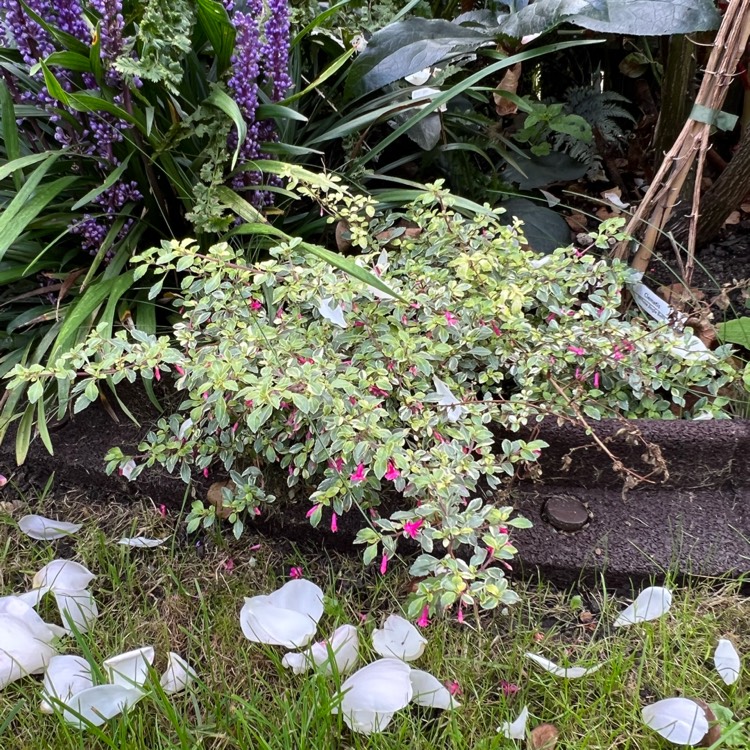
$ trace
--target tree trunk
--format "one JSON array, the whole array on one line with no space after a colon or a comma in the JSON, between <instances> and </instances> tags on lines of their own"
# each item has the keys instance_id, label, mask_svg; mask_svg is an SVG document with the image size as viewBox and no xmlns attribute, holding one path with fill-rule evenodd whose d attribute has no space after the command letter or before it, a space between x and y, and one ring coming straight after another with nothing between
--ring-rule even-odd
<instances>
[{"instance_id":1,"label":"tree trunk","mask_svg":"<svg viewBox=\"0 0 750 750\"><path fill-rule=\"evenodd\" d=\"M661 109L654 137L654 149L657 168L661 163L665 154L671 147L680 133L688 117L693 101L693 80L695 72L695 63L694 44L684 35L675 35L670 38L665 75L662 84L662 92Z\"/></svg>"},{"instance_id":2,"label":"tree trunk","mask_svg":"<svg viewBox=\"0 0 750 750\"><path fill-rule=\"evenodd\" d=\"M736 151L726 168L701 198L696 247L700 248L715 238L727 218L741 203L750 190L750 126L746 126ZM684 242L687 237L687 223L683 218L674 233L677 242Z\"/></svg>"}]
</instances>

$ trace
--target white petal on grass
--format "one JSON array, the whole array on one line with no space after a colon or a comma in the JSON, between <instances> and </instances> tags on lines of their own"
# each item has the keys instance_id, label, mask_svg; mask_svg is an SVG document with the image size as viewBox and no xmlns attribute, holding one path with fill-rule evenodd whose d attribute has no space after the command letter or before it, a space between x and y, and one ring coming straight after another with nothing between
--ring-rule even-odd
<instances>
[{"instance_id":1,"label":"white petal on grass","mask_svg":"<svg viewBox=\"0 0 750 750\"><path fill-rule=\"evenodd\" d=\"M0 597L0 614L8 614L23 622L35 638L44 643L51 644L54 639L67 635L67 631L59 626L45 622L39 614L23 598L12 596Z\"/></svg>"},{"instance_id":2,"label":"white petal on grass","mask_svg":"<svg viewBox=\"0 0 750 750\"><path fill-rule=\"evenodd\" d=\"M72 655L58 655L51 658L44 675L43 684L44 684L43 699L40 705L40 711L49 714L53 713L55 707L59 706L54 699L68 704L74 696L94 685L90 665L83 657Z\"/></svg>"},{"instance_id":3,"label":"white petal on grass","mask_svg":"<svg viewBox=\"0 0 750 750\"><path fill-rule=\"evenodd\" d=\"M184 690L197 676L195 670L179 655L173 652L169 652L167 669L161 677L160 682L161 686L166 694L170 695L178 693Z\"/></svg>"},{"instance_id":4,"label":"white petal on grass","mask_svg":"<svg viewBox=\"0 0 750 750\"><path fill-rule=\"evenodd\" d=\"M240 623L242 631L246 638L253 642L283 646L290 649L305 647L314 636L317 629L317 624L323 612L323 592L317 585L305 579L293 579L272 594L246 598L240 613Z\"/></svg>"},{"instance_id":5,"label":"white petal on grass","mask_svg":"<svg viewBox=\"0 0 750 750\"><path fill-rule=\"evenodd\" d=\"M32 583L33 589L46 587L50 590L67 592L84 590L96 576L82 565L73 561L56 559L46 565L35 574Z\"/></svg>"},{"instance_id":6,"label":"white petal on grass","mask_svg":"<svg viewBox=\"0 0 750 750\"><path fill-rule=\"evenodd\" d=\"M360 669L344 681L341 687L342 700L339 708L334 709L334 713L341 712L347 725L354 731L366 734L383 730L391 720L393 713L407 706L413 696L413 689L410 678L411 669L404 661L392 658L384 658L376 661Z\"/></svg>"},{"instance_id":7,"label":"white petal on grass","mask_svg":"<svg viewBox=\"0 0 750 750\"><path fill-rule=\"evenodd\" d=\"M629 607L623 610L613 623L614 628L656 619L660 617L670 609L672 601L672 594L669 589L662 587L648 587L642 591Z\"/></svg>"},{"instance_id":8,"label":"white petal on grass","mask_svg":"<svg viewBox=\"0 0 750 750\"><path fill-rule=\"evenodd\" d=\"M715 667L724 682L728 685L734 684L739 677L741 666L741 660L739 654L733 644L729 640L721 638L719 641L714 654L714 661Z\"/></svg>"},{"instance_id":9,"label":"white petal on grass","mask_svg":"<svg viewBox=\"0 0 750 750\"><path fill-rule=\"evenodd\" d=\"M321 300L318 310L321 316L340 328L348 328L342 309L338 304L336 307L330 307L334 300L331 298L326 298Z\"/></svg>"},{"instance_id":10,"label":"white petal on grass","mask_svg":"<svg viewBox=\"0 0 750 750\"><path fill-rule=\"evenodd\" d=\"M410 675L413 692L412 702L422 706L446 710L459 707L460 703L454 699L450 692L439 680L429 673L422 670L412 669Z\"/></svg>"},{"instance_id":11,"label":"white petal on grass","mask_svg":"<svg viewBox=\"0 0 750 750\"><path fill-rule=\"evenodd\" d=\"M74 591L64 591L54 590L53 594L57 603L63 626L67 633L74 633L70 623L70 619L80 633L86 633L99 616L98 608L92 594L88 590Z\"/></svg>"},{"instance_id":12,"label":"white petal on grass","mask_svg":"<svg viewBox=\"0 0 750 750\"><path fill-rule=\"evenodd\" d=\"M623 210L628 209L631 204L623 202L620 196L615 192L605 192L603 195L604 199L608 201L618 209Z\"/></svg>"},{"instance_id":13,"label":"white petal on grass","mask_svg":"<svg viewBox=\"0 0 750 750\"><path fill-rule=\"evenodd\" d=\"M649 727L673 744L682 745L696 745L704 738L709 729L709 725L704 709L690 699L676 697L662 700L643 708L642 713L643 722Z\"/></svg>"},{"instance_id":14,"label":"white petal on grass","mask_svg":"<svg viewBox=\"0 0 750 750\"><path fill-rule=\"evenodd\" d=\"M347 624L336 629L330 639L316 643L303 652L286 654L282 660L282 665L287 668L291 668L294 674L301 674L313 667L325 667L324 674L333 674L333 669L330 659L331 651L334 657L338 674L347 674L356 666L359 656L359 638L357 630L353 625Z\"/></svg>"},{"instance_id":15,"label":"white petal on grass","mask_svg":"<svg viewBox=\"0 0 750 750\"><path fill-rule=\"evenodd\" d=\"M43 586L39 588L33 588L29 591L15 595L15 598L20 599L30 606L36 608L41 600L51 589L47 586Z\"/></svg>"},{"instance_id":16,"label":"white petal on grass","mask_svg":"<svg viewBox=\"0 0 750 750\"><path fill-rule=\"evenodd\" d=\"M581 667L571 667L565 668L539 655L527 652L525 656L555 676L568 679L577 679L593 673L599 670L604 664L599 664L592 667L585 668Z\"/></svg>"},{"instance_id":17,"label":"white petal on grass","mask_svg":"<svg viewBox=\"0 0 750 750\"><path fill-rule=\"evenodd\" d=\"M447 412L447 417L449 421L453 422L457 421L466 413L466 409L451 391L445 382L433 375L433 381L438 398L437 405L448 407Z\"/></svg>"},{"instance_id":18,"label":"white petal on grass","mask_svg":"<svg viewBox=\"0 0 750 750\"><path fill-rule=\"evenodd\" d=\"M376 629L372 636L373 649L380 655L384 657L394 657L406 661L413 661L420 657L424 651L427 642L414 625L398 615L393 614L388 617L383 625L382 629Z\"/></svg>"},{"instance_id":19,"label":"white petal on grass","mask_svg":"<svg viewBox=\"0 0 750 750\"><path fill-rule=\"evenodd\" d=\"M118 684L106 684L89 688L73 696L63 709L63 718L69 723L80 728L86 728L88 723L99 726L136 704L145 694L138 688L128 688Z\"/></svg>"},{"instance_id":20,"label":"white petal on grass","mask_svg":"<svg viewBox=\"0 0 750 750\"><path fill-rule=\"evenodd\" d=\"M516 719L512 722L505 722L496 730L508 739L524 739L526 735L526 730L529 714L528 707L524 706Z\"/></svg>"},{"instance_id":21,"label":"white petal on grass","mask_svg":"<svg viewBox=\"0 0 750 750\"><path fill-rule=\"evenodd\" d=\"M111 657L103 662L104 671L111 683L128 688L140 689L146 682L149 667L154 661L155 651L153 646L147 646Z\"/></svg>"},{"instance_id":22,"label":"white petal on grass","mask_svg":"<svg viewBox=\"0 0 750 750\"><path fill-rule=\"evenodd\" d=\"M24 534L33 539L46 541L58 539L76 533L82 528L82 524L76 524L63 521L58 521L38 515L26 515L19 520L19 528Z\"/></svg>"},{"instance_id":23,"label":"white petal on grass","mask_svg":"<svg viewBox=\"0 0 750 750\"><path fill-rule=\"evenodd\" d=\"M37 638L24 621L9 614L0 614L0 690L12 682L30 674L35 674L43 672L56 651L49 643Z\"/></svg>"},{"instance_id":24,"label":"white petal on grass","mask_svg":"<svg viewBox=\"0 0 750 750\"><path fill-rule=\"evenodd\" d=\"M416 86L422 86L429 80L432 74L432 69L428 67L404 77L404 80L409 83Z\"/></svg>"},{"instance_id":25,"label":"white petal on grass","mask_svg":"<svg viewBox=\"0 0 750 750\"><path fill-rule=\"evenodd\" d=\"M134 548L154 548L162 545L168 541L168 537L163 539L148 538L143 536L136 537L127 537L121 538L118 542L119 545L128 546Z\"/></svg>"}]
</instances>

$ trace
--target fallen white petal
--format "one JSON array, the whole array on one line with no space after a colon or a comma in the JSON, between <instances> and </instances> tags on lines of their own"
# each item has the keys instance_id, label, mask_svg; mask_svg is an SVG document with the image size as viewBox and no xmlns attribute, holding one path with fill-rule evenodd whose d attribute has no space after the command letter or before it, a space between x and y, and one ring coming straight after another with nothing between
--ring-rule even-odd
<instances>
[{"instance_id":1,"label":"fallen white petal","mask_svg":"<svg viewBox=\"0 0 750 750\"><path fill-rule=\"evenodd\" d=\"M422 706L446 710L459 707L460 703L454 699L450 692L440 681L431 674L422 670L412 669L410 675L413 692L412 702Z\"/></svg>"},{"instance_id":2,"label":"fallen white petal","mask_svg":"<svg viewBox=\"0 0 750 750\"><path fill-rule=\"evenodd\" d=\"M29 629L34 637L42 642L49 644L56 638L67 635L67 630L58 626L45 622L39 614L22 597L8 596L0 598L0 613L10 615L22 621Z\"/></svg>"},{"instance_id":3,"label":"fallen white petal","mask_svg":"<svg viewBox=\"0 0 750 750\"><path fill-rule=\"evenodd\" d=\"M317 629L317 624L323 612L323 592L317 585L305 579L293 579L272 594L246 598L240 614L240 623L243 634L251 641L271 645L278 645L291 649L305 647L314 636Z\"/></svg>"},{"instance_id":4,"label":"fallen white petal","mask_svg":"<svg viewBox=\"0 0 750 750\"><path fill-rule=\"evenodd\" d=\"M447 417L449 421L453 422L457 421L466 413L466 409L450 390L446 383L433 375L433 381L438 398L437 405L448 407L447 412Z\"/></svg>"},{"instance_id":5,"label":"fallen white petal","mask_svg":"<svg viewBox=\"0 0 750 750\"><path fill-rule=\"evenodd\" d=\"M43 699L40 705L40 712L51 714L57 705L53 699L67 703L76 695L94 685L90 665L83 657L72 655L57 655L52 657L45 671L43 682L44 686Z\"/></svg>"},{"instance_id":6,"label":"fallen white petal","mask_svg":"<svg viewBox=\"0 0 750 750\"><path fill-rule=\"evenodd\" d=\"M168 537L163 539L157 539L138 536L139 537L125 538L121 538L118 542L118 544L135 548L154 548L163 545L168 539Z\"/></svg>"},{"instance_id":7,"label":"fallen white petal","mask_svg":"<svg viewBox=\"0 0 750 750\"><path fill-rule=\"evenodd\" d=\"M111 657L103 662L104 671L111 683L128 688L140 688L145 684L148 674L149 666L154 662L155 651L153 646L147 646Z\"/></svg>"},{"instance_id":8,"label":"fallen white petal","mask_svg":"<svg viewBox=\"0 0 750 750\"><path fill-rule=\"evenodd\" d=\"M59 590L64 591L80 591L86 589L90 583L96 576L81 564L73 561L56 559L46 565L35 574L31 585L34 589L45 587L53 591Z\"/></svg>"},{"instance_id":9,"label":"fallen white petal","mask_svg":"<svg viewBox=\"0 0 750 750\"><path fill-rule=\"evenodd\" d=\"M675 697L662 700L643 708L642 717L644 723L670 742L679 745L694 745L700 742L709 730L709 724L704 710L695 702L686 698Z\"/></svg>"},{"instance_id":10,"label":"fallen white petal","mask_svg":"<svg viewBox=\"0 0 750 750\"><path fill-rule=\"evenodd\" d=\"M359 638L357 630L353 625L347 624L336 629L330 639L316 643L302 653L287 653L282 660L282 665L287 668L291 668L294 674L302 674L313 666L318 667L325 666L324 674L333 674L333 669L330 659L330 652L333 652L338 674L342 675L348 673L356 666L359 656Z\"/></svg>"},{"instance_id":11,"label":"fallen white petal","mask_svg":"<svg viewBox=\"0 0 750 750\"><path fill-rule=\"evenodd\" d=\"M351 731L366 735L377 733L384 731L393 718L394 713L390 712L378 712L367 710L352 710L342 716L345 723Z\"/></svg>"},{"instance_id":12,"label":"fallen white petal","mask_svg":"<svg viewBox=\"0 0 750 750\"><path fill-rule=\"evenodd\" d=\"M599 670L604 664L599 664L589 668L577 667L573 667L563 668L550 660L535 654L527 652L525 656L536 663L547 671L556 676L568 679L577 679L593 673Z\"/></svg>"},{"instance_id":13,"label":"fallen white petal","mask_svg":"<svg viewBox=\"0 0 750 750\"><path fill-rule=\"evenodd\" d=\"M428 81L431 76L431 68L427 67L410 75L404 77L405 81L413 85L420 86L424 85Z\"/></svg>"},{"instance_id":14,"label":"fallen white petal","mask_svg":"<svg viewBox=\"0 0 750 750\"><path fill-rule=\"evenodd\" d=\"M500 734L501 732L506 739L524 739L526 735L526 730L529 714L528 707L524 706L516 719L512 722L505 721L497 730Z\"/></svg>"},{"instance_id":15,"label":"fallen white petal","mask_svg":"<svg viewBox=\"0 0 750 750\"><path fill-rule=\"evenodd\" d=\"M428 98L433 99L440 95L443 92L438 89L427 87L419 88L412 91L411 96L412 100L416 100ZM437 108L436 112L443 112L447 111L447 104L442 104ZM420 108L424 108L427 104L427 103L420 105Z\"/></svg>"},{"instance_id":16,"label":"fallen white petal","mask_svg":"<svg viewBox=\"0 0 750 750\"><path fill-rule=\"evenodd\" d=\"M630 606L623 610L613 623L614 628L634 624L659 618L670 609L672 601L672 592L664 587L648 587L642 591Z\"/></svg>"},{"instance_id":17,"label":"fallen white petal","mask_svg":"<svg viewBox=\"0 0 750 750\"><path fill-rule=\"evenodd\" d=\"M63 709L63 718L69 723L80 728L86 728L88 723L98 726L125 711L139 701L145 694L137 688L128 688L118 684L107 684L88 688L73 696Z\"/></svg>"},{"instance_id":18,"label":"fallen white petal","mask_svg":"<svg viewBox=\"0 0 750 750\"><path fill-rule=\"evenodd\" d=\"M344 328L348 327L341 307L337 305L336 307L330 307L333 300L332 298L327 298L321 300L318 310L322 317L328 320L339 327Z\"/></svg>"},{"instance_id":19,"label":"fallen white petal","mask_svg":"<svg viewBox=\"0 0 750 750\"><path fill-rule=\"evenodd\" d=\"M25 621L9 614L0 614L0 690L12 682L30 674L42 673L52 657L56 654L56 650L48 643L36 637Z\"/></svg>"},{"instance_id":20,"label":"fallen white petal","mask_svg":"<svg viewBox=\"0 0 750 750\"><path fill-rule=\"evenodd\" d=\"M412 697L413 690L410 678L411 669L404 661L392 658L384 658L367 665L350 676L341 686L342 697L340 710L347 724L352 730L367 734L374 731L382 731L390 720L393 713L407 706Z\"/></svg>"},{"instance_id":21,"label":"fallen white petal","mask_svg":"<svg viewBox=\"0 0 750 750\"><path fill-rule=\"evenodd\" d=\"M719 639L714 655L714 661L715 667L724 682L729 685L735 683L739 677L741 666L741 660L739 654L733 644L728 639Z\"/></svg>"},{"instance_id":22,"label":"fallen white petal","mask_svg":"<svg viewBox=\"0 0 750 750\"><path fill-rule=\"evenodd\" d=\"M620 196L615 192L605 192L603 195L604 199L611 203L613 205L620 210L624 210L630 207L630 204L623 202Z\"/></svg>"},{"instance_id":23,"label":"fallen white petal","mask_svg":"<svg viewBox=\"0 0 750 750\"><path fill-rule=\"evenodd\" d=\"M552 208L561 203L561 199L556 197L555 195L547 191L540 189L540 191L546 200L550 208Z\"/></svg>"},{"instance_id":24,"label":"fallen white petal","mask_svg":"<svg viewBox=\"0 0 750 750\"><path fill-rule=\"evenodd\" d=\"M166 694L170 695L178 693L185 689L197 676L195 670L179 655L173 652L169 652L167 669L161 677L160 684Z\"/></svg>"},{"instance_id":25,"label":"fallen white petal","mask_svg":"<svg viewBox=\"0 0 750 750\"><path fill-rule=\"evenodd\" d=\"M76 524L62 521L58 521L38 515L26 515L19 520L19 529L25 534L31 538L37 540L53 540L68 536L77 532L82 528L82 524Z\"/></svg>"},{"instance_id":26,"label":"fallen white petal","mask_svg":"<svg viewBox=\"0 0 750 750\"><path fill-rule=\"evenodd\" d=\"M136 463L133 459L129 459L120 469L120 474L125 477L129 482L132 478L133 473L137 467Z\"/></svg>"},{"instance_id":27,"label":"fallen white petal","mask_svg":"<svg viewBox=\"0 0 750 750\"><path fill-rule=\"evenodd\" d=\"M382 629L376 629L372 636L373 649L380 655L386 657L394 657L407 661L412 661L420 657L424 651L427 642L414 625L398 615L393 614L388 617L383 625Z\"/></svg>"},{"instance_id":28,"label":"fallen white petal","mask_svg":"<svg viewBox=\"0 0 750 750\"><path fill-rule=\"evenodd\" d=\"M41 600L51 589L47 586L43 586L39 588L34 588L29 591L15 595L15 598L20 599L30 606L36 608Z\"/></svg>"},{"instance_id":29,"label":"fallen white petal","mask_svg":"<svg viewBox=\"0 0 750 750\"><path fill-rule=\"evenodd\" d=\"M53 594L57 603L63 626L68 633L74 633L69 621L71 618L76 628L80 633L86 633L99 616L98 608L92 594L88 590L72 591L53 590Z\"/></svg>"}]
</instances>

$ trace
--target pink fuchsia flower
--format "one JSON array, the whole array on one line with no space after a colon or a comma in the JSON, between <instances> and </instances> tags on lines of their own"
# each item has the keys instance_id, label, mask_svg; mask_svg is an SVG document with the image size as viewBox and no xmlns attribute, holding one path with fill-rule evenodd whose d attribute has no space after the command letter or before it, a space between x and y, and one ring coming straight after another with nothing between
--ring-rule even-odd
<instances>
[{"instance_id":1,"label":"pink fuchsia flower","mask_svg":"<svg viewBox=\"0 0 750 750\"><path fill-rule=\"evenodd\" d=\"M249 551L256 551L262 548L260 543L254 545L249 548Z\"/></svg>"},{"instance_id":2,"label":"pink fuchsia flower","mask_svg":"<svg viewBox=\"0 0 750 750\"><path fill-rule=\"evenodd\" d=\"M430 625L429 616L429 607L425 606L423 609L421 614L416 624L421 628L425 628Z\"/></svg>"},{"instance_id":3,"label":"pink fuchsia flower","mask_svg":"<svg viewBox=\"0 0 750 750\"><path fill-rule=\"evenodd\" d=\"M384 476L386 480L393 481L401 476L401 473L392 460L389 459L387 463L387 470Z\"/></svg>"},{"instance_id":4,"label":"pink fuchsia flower","mask_svg":"<svg viewBox=\"0 0 750 750\"><path fill-rule=\"evenodd\" d=\"M581 369L577 367L575 371L575 379L580 381L584 378L583 377Z\"/></svg>"},{"instance_id":5,"label":"pink fuchsia flower","mask_svg":"<svg viewBox=\"0 0 750 750\"><path fill-rule=\"evenodd\" d=\"M155 366L154 371L154 377L157 382L161 380L161 373L159 368Z\"/></svg>"},{"instance_id":6,"label":"pink fuchsia flower","mask_svg":"<svg viewBox=\"0 0 750 750\"><path fill-rule=\"evenodd\" d=\"M463 608L461 604L459 604L459 606L457 614L457 620L459 624L463 624L464 623L464 619Z\"/></svg>"},{"instance_id":7,"label":"pink fuchsia flower","mask_svg":"<svg viewBox=\"0 0 750 750\"><path fill-rule=\"evenodd\" d=\"M329 467L333 469L339 473L343 470L344 461L342 457L338 457L335 459L329 459Z\"/></svg>"},{"instance_id":8,"label":"pink fuchsia flower","mask_svg":"<svg viewBox=\"0 0 750 750\"><path fill-rule=\"evenodd\" d=\"M306 518L308 518L308 519L320 509L320 504L316 504L309 509L306 514Z\"/></svg>"},{"instance_id":9,"label":"pink fuchsia flower","mask_svg":"<svg viewBox=\"0 0 750 750\"><path fill-rule=\"evenodd\" d=\"M593 384L594 388L598 389L600 385L600 374L601 373L597 372L594 375L593 380Z\"/></svg>"},{"instance_id":10,"label":"pink fuchsia flower","mask_svg":"<svg viewBox=\"0 0 750 750\"><path fill-rule=\"evenodd\" d=\"M382 558L381 556L380 570L381 575L385 575L387 570L388 562L388 557L386 553L383 553Z\"/></svg>"},{"instance_id":11,"label":"pink fuchsia flower","mask_svg":"<svg viewBox=\"0 0 750 750\"><path fill-rule=\"evenodd\" d=\"M6 476L0 474L0 488L5 486L8 482L8 480Z\"/></svg>"},{"instance_id":12,"label":"pink fuchsia flower","mask_svg":"<svg viewBox=\"0 0 750 750\"><path fill-rule=\"evenodd\" d=\"M253 299L250 303L250 309L254 311L260 310L262 308L262 304L260 301Z\"/></svg>"},{"instance_id":13,"label":"pink fuchsia flower","mask_svg":"<svg viewBox=\"0 0 750 750\"><path fill-rule=\"evenodd\" d=\"M502 331L498 325L493 320L490 325L491 328L494 334L498 336L502 335Z\"/></svg>"},{"instance_id":14,"label":"pink fuchsia flower","mask_svg":"<svg viewBox=\"0 0 750 750\"><path fill-rule=\"evenodd\" d=\"M520 689L518 685L512 683L505 680L500 680L499 686L502 692L505 697L509 697L518 693Z\"/></svg>"},{"instance_id":15,"label":"pink fuchsia flower","mask_svg":"<svg viewBox=\"0 0 750 750\"><path fill-rule=\"evenodd\" d=\"M619 361L623 359L625 355L621 352L617 346L615 346L614 351L612 356L615 361Z\"/></svg>"},{"instance_id":16,"label":"pink fuchsia flower","mask_svg":"<svg viewBox=\"0 0 750 750\"><path fill-rule=\"evenodd\" d=\"M205 469L204 467L203 474L204 478L208 478L209 476L209 470L207 466Z\"/></svg>"},{"instance_id":17,"label":"pink fuchsia flower","mask_svg":"<svg viewBox=\"0 0 750 750\"><path fill-rule=\"evenodd\" d=\"M415 539L419 531L423 524L423 519L412 521L406 521L403 526L403 535L408 538Z\"/></svg>"},{"instance_id":18,"label":"pink fuchsia flower","mask_svg":"<svg viewBox=\"0 0 750 750\"><path fill-rule=\"evenodd\" d=\"M159 507L159 512L162 517L166 517L167 515L167 509L165 504L161 504Z\"/></svg>"},{"instance_id":19,"label":"pink fuchsia flower","mask_svg":"<svg viewBox=\"0 0 750 750\"><path fill-rule=\"evenodd\" d=\"M180 376L184 376L185 374L185 369L178 365L174 365L175 370Z\"/></svg>"},{"instance_id":20,"label":"pink fuchsia flower","mask_svg":"<svg viewBox=\"0 0 750 750\"><path fill-rule=\"evenodd\" d=\"M350 481L355 484L364 480L366 476L366 470L364 464L360 463L357 467L355 471L350 475Z\"/></svg>"},{"instance_id":21,"label":"pink fuchsia flower","mask_svg":"<svg viewBox=\"0 0 750 750\"><path fill-rule=\"evenodd\" d=\"M234 570L235 564L232 558L228 558L222 565L223 571L230 573Z\"/></svg>"},{"instance_id":22,"label":"pink fuchsia flower","mask_svg":"<svg viewBox=\"0 0 750 750\"><path fill-rule=\"evenodd\" d=\"M437 441L442 444L447 442L447 440L443 437L441 433L434 429L433 434L434 436Z\"/></svg>"},{"instance_id":23,"label":"pink fuchsia flower","mask_svg":"<svg viewBox=\"0 0 750 750\"><path fill-rule=\"evenodd\" d=\"M373 396L381 398L385 398L389 396L389 393L385 390L373 385L369 389L369 391Z\"/></svg>"},{"instance_id":24,"label":"pink fuchsia flower","mask_svg":"<svg viewBox=\"0 0 750 750\"><path fill-rule=\"evenodd\" d=\"M290 568L289 574L290 578L295 579L301 579L303 576L303 568L300 566L294 566Z\"/></svg>"},{"instance_id":25,"label":"pink fuchsia flower","mask_svg":"<svg viewBox=\"0 0 750 750\"><path fill-rule=\"evenodd\" d=\"M335 533L338 531L337 520L337 514L334 512L332 515L330 529L331 527L331 532Z\"/></svg>"},{"instance_id":26,"label":"pink fuchsia flower","mask_svg":"<svg viewBox=\"0 0 750 750\"><path fill-rule=\"evenodd\" d=\"M573 346L572 345L568 347L567 351L571 352L577 355L581 356L585 355L585 351L586 350L581 347Z\"/></svg>"},{"instance_id":27,"label":"pink fuchsia flower","mask_svg":"<svg viewBox=\"0 0 750 750\"><path fill-rule=\"evenodd\" d=\"M446 322L448 326L455 327L459 321L452 312L446 311L444 315Z\"/></svg>"},{"instance_id":28,"label":"pink fuchsia flower","mask_svg":"<svg viewBox=\"0 0 750 750\"><path fill-rule=\"evenodd\" d=\"M454 697L461 694L462 690L459 684L456 680L449 680L444 683L445 687L449 691L450 695Z\"/></svg>"}]
</instances>

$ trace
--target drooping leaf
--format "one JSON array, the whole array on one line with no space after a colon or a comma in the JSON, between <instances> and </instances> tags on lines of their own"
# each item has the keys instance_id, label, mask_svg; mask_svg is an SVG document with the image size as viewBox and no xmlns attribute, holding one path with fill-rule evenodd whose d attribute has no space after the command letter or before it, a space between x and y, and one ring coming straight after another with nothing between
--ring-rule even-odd
<instances>
[{"instance_id":1,"label":"drooping leaf","mask_svg":"<svg viewBox=\"0 0 750 750\"><path fill-rule=\"evenodd\" d=\"M567 21L594 31L622 35L649 36L684 34L717 29L722 18L713 0L601 0L595 4L591 2L588 9L576 15L568 17Z\"/></svg>"},{"instance_id":2,"label":"drooping leaf","mask_svg":"<svg viewBox=\"0 0 750 750\"><path fill-rule=\"evenodd\" d=\"M558 248L567 246L570 242L570 230L564 219L554 211L533 201L522 198L514 198L500 203L500 208L504 208L506 212L499 218L502 223L510 223L512 217L516 217L524 221L523 233L530 246L537 252L547 254Z\"/></svg>"},{"instance_id":3,"label":"drooping leaf","mask_svg":"<svg viewBox=\"0 0 750 750\"><path fill-rule=\"evenodd\" d=\"M411 17L389 25L374 34L368 42L366 49L352 63L348 75L345 94L347 98L361 96L438 63L466 54L475 52L479 47L492 45L492 39L480 31L439 19L430 19Z\"/></svg>"},{"instance_id":4,"label":"drooping leaf","mask_svg":"<svg viewBox=\"0 0 750 750\"><path fill-rule=\"evenodd\" d=\"M717 325L717 332L720 340L725 343L733 343L744 347L750 350L750 317L742 317L722 322Z\"/></svg>"},{"instance_id":5,"label":"drooping leaf","mask_svg":"<svg viewBox=\"0 0 750 750\"><path fill-rule=\"evenodd\" d=\"M217 0L197 0L197 22L194 34L202 33L209 41L216 56L218 75L222 73L230 66L235 40L235 29L222 3Z\"/></svg>"},{"instance_id":6,"label":"drooping leaf","mask_svg":"<svg viewBox=\"0 0 750 750\"><path fill-rule=\"evenodd\" d=\"M504 34L519 39L529 35L545 33L575 14L583 13L591 7L587 0L538 0L504 17L499 26L499 31Z\"/></svg>"}]
</instances>

